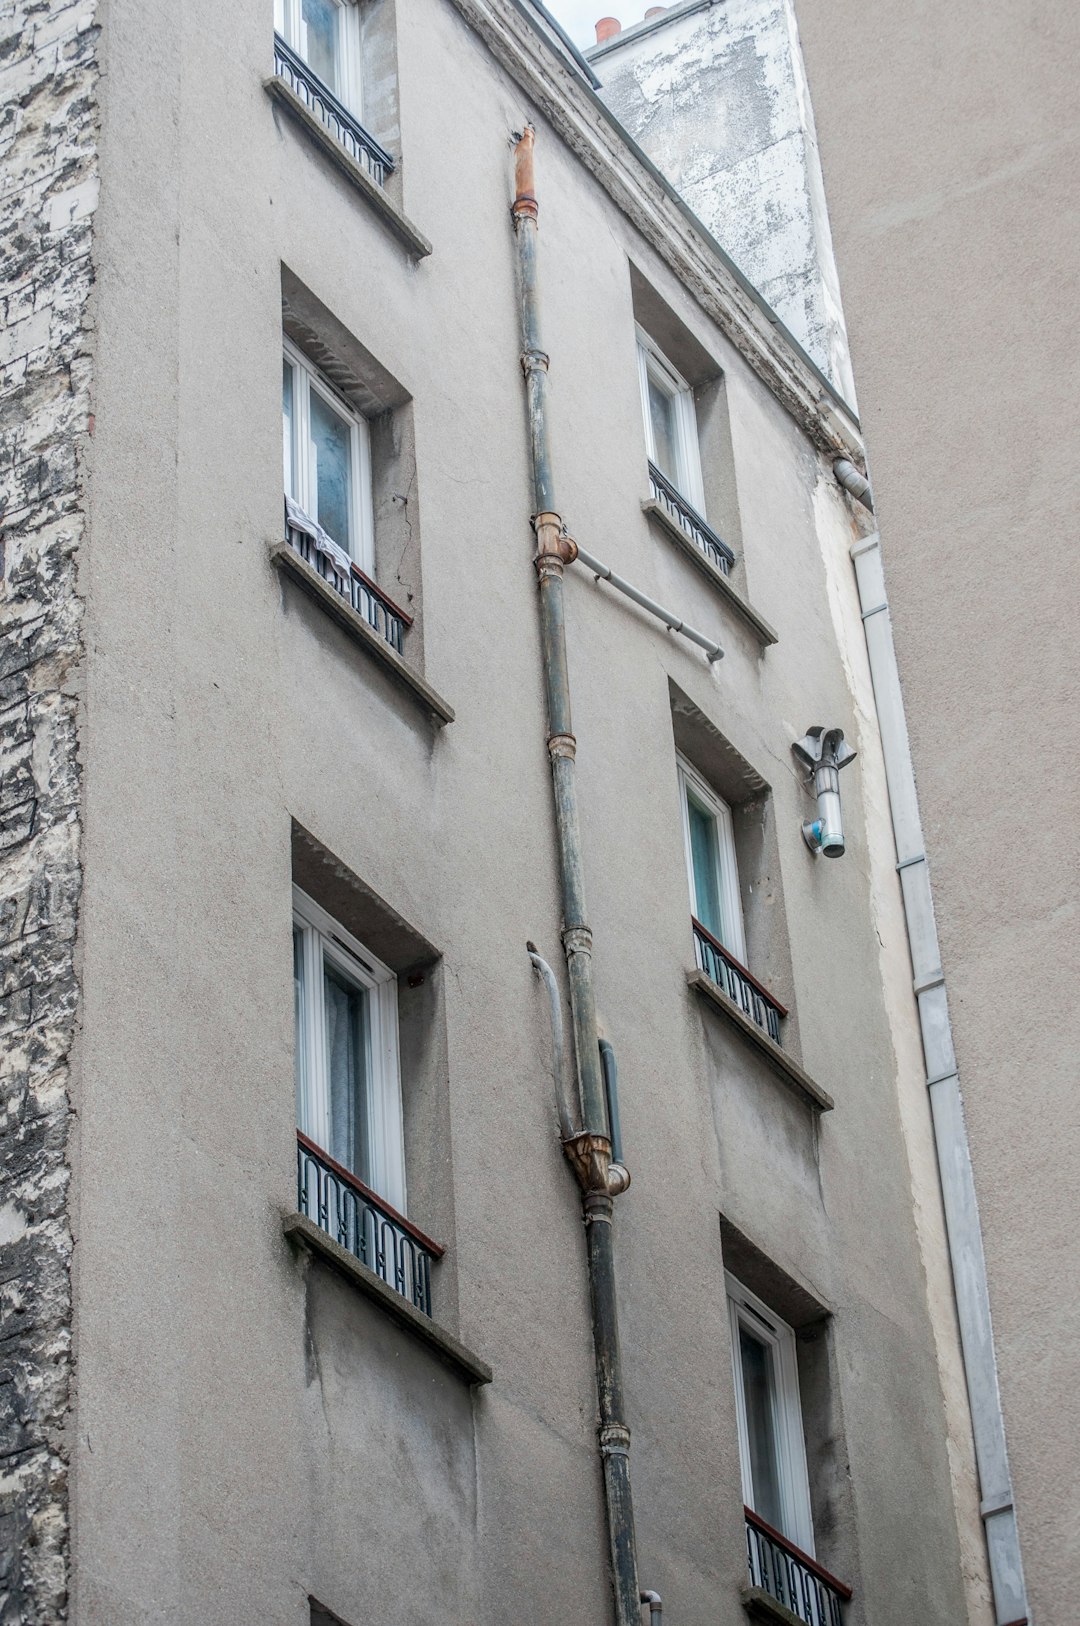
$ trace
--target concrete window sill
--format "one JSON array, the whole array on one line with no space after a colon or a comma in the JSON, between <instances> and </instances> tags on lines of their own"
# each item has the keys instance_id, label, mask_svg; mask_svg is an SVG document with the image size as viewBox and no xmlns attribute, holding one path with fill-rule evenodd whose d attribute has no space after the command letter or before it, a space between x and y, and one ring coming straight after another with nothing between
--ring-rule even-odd
<instances>
[{"instance_id":1,"label":"concrete window sill","mask_svg":"<svg viewBox=\"0 0 1080 1626\"><path fill-rule=\"evenodd\" d=\"M743 1606L750 1618L756 1621L769 1623L773 1626L805 1626L805 1622L763 1588L750 1586L744 1586L741 1590Z\"/></svg>"},{"instance_id":2,"label":"concrete window sill","mask_svg":"<svg viewBox=\"0 0 1080 1626\"><path fill-rule=\"evenodd\" d=\"M728 995L701 970L695 967L685 973L688 986L713 1005L762 1053L774 1072L812 1108L819 1112L834 1110L834 1100L805 1071L750 1018L738 1006Z\"/></svg>"},{"instance_id":3,"label":"concrete window sill","mask_svg":"<svg viewBox=\"0 0 1080 1626\"><path fill-rule=\"evenodd\" d=\"M287 1240L328 1264L387 1313L399 1325L428 1347L470 1385L482 1385L492 1381L492 1369L451 1334L429 1319L351 1253L340 1245L307 1216L296 1212L284 1215L283 1230Z\"/></svg>"},{"instance_id":4,"label":"concrete window sill","mask_svg":"<svg viewBox=\"0 0 1080 1626\"><path fill-rule=\"evenodd\" d=\"M650 521L692 561L711 583L725 603L746 625L763 648L778 642L778 634L735 589L728 578L706 558L704 554L663 506L654 500L642 500L642 509Z\"/></svg>"},{"instance_id":5,"label":"concrete window sill","mask_svg":"<svg viewBox=\"0 0 1080 1626\"><path fill-rule=\"evenodd\" d=\"M279 76L275 75L264 81L266 91L299 125L380 217L386 226L414 259L426 258L432 251L431 243L396 206L383 189L347 152L318 118Z\"/></svg>"},{"instance_id":6,"label":"concrete window sill","mask_svg":"<svg viewBox=\"0 0 1080 1626\"><path fill-rule=\"evenodd\" d=\"M288 576L306 593L317 601L327 613L359 647L390 671L430 715L436 725L440 727L456 718L453 709L369 624L359 612L337 592L287 542L270 544L270 563Z\"/></svg>"}]
</instances>

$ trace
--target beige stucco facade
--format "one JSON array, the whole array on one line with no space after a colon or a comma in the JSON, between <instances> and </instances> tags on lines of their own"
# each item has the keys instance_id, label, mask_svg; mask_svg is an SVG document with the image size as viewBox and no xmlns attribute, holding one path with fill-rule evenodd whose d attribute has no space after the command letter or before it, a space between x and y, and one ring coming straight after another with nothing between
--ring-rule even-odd
<instances>
[{"instance_id":1,"label":"beige stucco facade","mask_svg":"<svg viewBox=\"0 0 1080 1626\"><path fill-rule=\"evenodd\" d=\"M1077 838L1075 769L1079 688L1071 609L1080 588L1075 548L1075 402L1080 361L1072 312L1076 302L1075 14L1063 7L861 7L797 0L872 479L925 833L983 1232L1001 1393L1032 1621L1069 1619L1080 1547L1074 1409L1079 1338L1072 1217L1080 1172L1080 1140L1075 1132Z\"/></svg>"},{"instance_id":2,"label":"beige stucco facade","mask_svg":"<svg viewBox=\"0 0 1080 1626\"><path fill-rule=\"evenodd\" d=\"M219 5L113 0L57 38L98 26L101 197L94 214L91 414L78 422L78 671L63 687L79 711L78 1021L70 1074L71 1391L48 1492L57 1563L50 1603L36 1582L10 1594L11 1619L103 1626L308 1626L312 1597L350 1626L610 1619L587 1282L577 1190L557 1143L547 1010L524 948L530 939L557 965L561 924L543 704L511 190L513 133L535 124L552 453L565 518L582 545L725 648L718 663L573 565L565 589L584 854L601 1029L617 1050L629 1191L615 1200L616 1258L640 1574L677 1626L745 1621L746 1548L725 1267L795 1327L817 1559L854 1589L844 1626L950 1626L977 1612L980 1556L971 1547L970 1437L956 1401L958 1362L888 802L850 550L862 522L832 476L834 454L860 455L856 429L661 186L624 148L564 59L504 0L421 0L371 7L375 133L400 157L383 210L266 85L273 75L272 6L238 0L223 32ZM447 1248L435 1271L433 1318L492 1373L479 1384L282 1228L297 1207L290 923L294 880L398 972L409 1217ZM412 684L272 556L282 537L280 381L282 324L373 422L376 577L416 618L403 646ZM675 752L733 804L750 970L783 1004L788 1067L686 978L695 969ZM772 643L641 506L649 494L634 320L650 327L696 389L709 518L736 550L731 587L776 634ZM842 777L848 852L838 863L812 856L800 832L815 808L790 747L813 724L841 727L860 755ZM34 1216L12 1199L4 1235L33 1239Z\"/></svg>"}]
</instances>

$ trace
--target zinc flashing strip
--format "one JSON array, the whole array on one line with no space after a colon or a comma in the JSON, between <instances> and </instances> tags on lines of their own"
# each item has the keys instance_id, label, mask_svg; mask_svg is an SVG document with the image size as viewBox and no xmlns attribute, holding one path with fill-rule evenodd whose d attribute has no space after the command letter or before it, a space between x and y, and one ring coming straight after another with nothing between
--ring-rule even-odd
<instances>
[{"instance_id":1,"label":"zinc flashing strip","mask_svg":"<svg viewBox=\"0 0 1080 1626\"><path fill-rule=\"evenodd\" d=\"M985 1507L984 1526L997 1622L1004 1623L1027 1618L1028 1611L997 1373L982 1234L926 861L911 860L898 866L909 938L928 1089L981 1496ZM890 616L881 613L863 621L877 713L897 852L923 854L923 838ZM879 540L876 534L851 548L861 605L887 604Z\"/></svg>"}]
</instances>

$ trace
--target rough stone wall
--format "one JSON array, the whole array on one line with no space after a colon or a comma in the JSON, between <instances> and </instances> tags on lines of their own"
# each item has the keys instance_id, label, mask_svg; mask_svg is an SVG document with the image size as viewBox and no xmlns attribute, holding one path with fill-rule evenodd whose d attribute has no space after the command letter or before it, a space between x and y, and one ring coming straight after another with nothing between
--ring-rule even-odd
<instances>
[{"instance_id":1,"label":"rough stone wall","mask_svg":"<svg viewBox=\"0 0 1080 1626\"><path fill-rule=\"evenodd\" d=\"M846 399L854 401L850 364L811 110L791 0L728 0L723 4L629 31L592 56L604 100Z\"/></svg>"},{"instance_id":2,"label":"rough stone wall","mask_svg":"<svg viewBox=\"0 0 1080 1626\"><path fill-rule=\"evenodd\" d=\"M84 531L80 446L90 427L90 353L91 227L97 192L96 76L98 27L89 0L0 0L0 316L0 870L0 1598L0 1622L42 1626L66 1619L68 1582L67 1416L72 1382L68 1136L71 1113L68 1083L78 1010L75 941L81 879L78 687L83 617L75 580Z\"/></svg>"}]
</instances>

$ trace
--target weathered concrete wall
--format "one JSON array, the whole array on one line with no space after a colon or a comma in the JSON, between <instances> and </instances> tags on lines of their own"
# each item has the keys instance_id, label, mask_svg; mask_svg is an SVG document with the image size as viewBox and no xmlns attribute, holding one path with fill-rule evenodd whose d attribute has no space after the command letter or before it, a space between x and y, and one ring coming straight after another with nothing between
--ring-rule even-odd
<instances>
[{"instance_id":1,"label":"weathered concrete wall","mask_svg":"<svg viewBox=\"0 0 1080 1626\"><path fill-rule=\"evenodd\" d=\"M635 140L671 182L844 397L854 404L854 392L814 128L791 0L725 0L708 8L683 11L628 30L588 53L602 85L600 94Z\"/></svg>"},{"instance_id":2,"label":"weathered concrete wall","mask_svg":"<svg viewBox=\"0 0 1080 1626\"><path fill-rule=\"evenodd\" d=\"M1076 1057L1079 1050L1076 785L1080 708L1073 609L1079 594L1075 425L1079 375L1074 157L1079 128L1073 68L1080 45L1075 10L1027 4L989 9L970 3L867 8L846 0L797 0L869 450L893 625L927 845L982 1227L1007 1440L1032 1619L1043 1626L1072 1617L1080 1555L1080 1466L1075 1448L1080 1370L1080 1303L1065 1279L1075 1272L1075 1202L1080 1183L1080 1138L1076 1126Z\"/></svg>"},{"instance_id":3,"label":"weathered concrete wall","mask_svg":"<svg viewBox=\"0 0 1080 1626\"><path fill-rule=\"evenodd\" d=\"M79 681L84 626L76 578L85 534L81 451L89 425L91 229L97 193L96 30L94 4L15 0L0 19L0 168L0 235L5 251L0 283L0 512L3 581L0 605L0 1010L0 1125L3 1131L0 1207L0 1621L48 1625L66 1618L68 1579L68 1409L71 1378L71 1229L68 1217L70 1074L78 1004L75 945L80 889Z\"/></svg>"}]
</instances>

